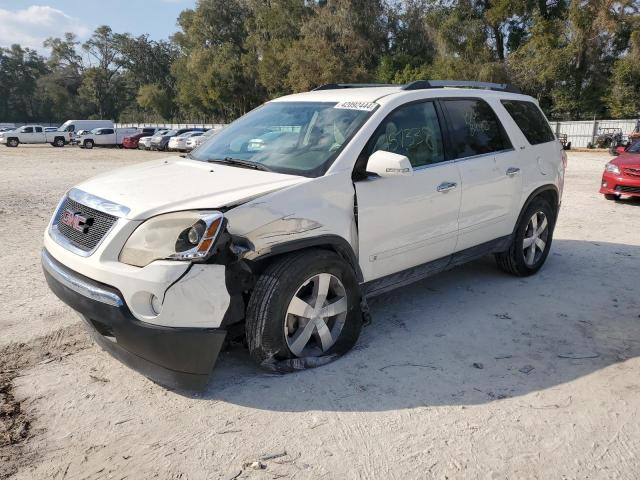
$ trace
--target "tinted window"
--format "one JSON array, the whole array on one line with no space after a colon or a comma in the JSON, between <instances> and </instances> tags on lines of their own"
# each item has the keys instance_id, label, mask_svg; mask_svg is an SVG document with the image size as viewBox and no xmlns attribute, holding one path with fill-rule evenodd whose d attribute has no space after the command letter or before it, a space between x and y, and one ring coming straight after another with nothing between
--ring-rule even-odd
<instances>
[{"instance_id":1,"label":"tinted window","mask_svg":"<svg viewBox=\"0 0 640 480\"><path fill-rule=\"evenodd\" d=\"M531 145L545 143L556 139L548 123L539 109L534 103L525 101L503 100L502 103L505 108L523 133Z\"/></svg>"},{"instance_id":2,"label":"tinted window","mask_svg":"<svg viewBox=\"0 0 640 480\"><path fill-rule=\"evenodd\" d=\"M367 158L376 151L383 150L407 156L414 168L444 161L444 154L440 127L434 104L430 102L422 102L401 107L390 114L379 126L367 145Z\"/></svg>"},{"instance_id":3,"label":"tinted window","mask_svg":"<svg viewBox=\"0 0 640 480\"><path fill-rule=\"evenodd\" d=\"M23 127L22 132L23 133L33 133L33 127Z\"/></svg>"},{"instance_id":4,"label":"tinted window","mask_svg":"<svg viewBox=\"0 0 640 480\"><path fill-rule=\"evenodd\" d=\"M38 133L42 133L42 127L35 127L35 132Z\"/></svg>"},{"instance_id":5,"label":"tinted window","mask_svg":"<svg viewBox=\"0 0 640 480\"><path fill-rule=\"evenodd\" d=\"M447 113L448 124L451 138L452 158L461 158L504 150L511 148L511 144L504 130L492 108L485 101L470 99L462 99L458 100L448 100L444 101Z\"/></svg>"},{"instance_id":6,"label":"tinted window","mask_svg":"<svg viewBox=\"0 0 640 480\"><path fill-rule=\"evenodd\" d=\"M114 132L114 130L112 129L103 129L102 132L102 134L113 134Z\"/></svg>"}]
</instances>

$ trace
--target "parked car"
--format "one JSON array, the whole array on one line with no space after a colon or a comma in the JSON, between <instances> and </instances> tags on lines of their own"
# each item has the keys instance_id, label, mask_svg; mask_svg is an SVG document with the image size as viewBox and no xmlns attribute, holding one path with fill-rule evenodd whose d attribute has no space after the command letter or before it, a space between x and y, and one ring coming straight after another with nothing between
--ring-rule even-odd
<instances>
[{"instance_id":1,"label":"parked car","mask_svg":"<svg viewBox=\"0 0 640 480\"><path fill-rule=\"evenodd\" d=\"M201 128L183 128L181 129L175 129L169 130L161 134L157 134L152 137L150 145L151 150L166 150L168 147L169 140L173 137L180 135L187 132L196 131L205 131Z\"/></svg>"},{"instance_id":2,"label":"parked car","mask_svg":"<svg viewBox=\"0 0 640 480\"><path fill-rule=\"evenodd\" d=\"M96 128L81 137L79 143L82 148L91 149L95 146L110 147L121 146L125 137L135 132L136 128L124 128L120 129L108 128Z\"/></svg>"},{"instance_id":3,"label":"parked car","mask_svg":"<svg viewBox=\"0 0 640 480\"><path fill-rule=\"evenodd\" d=\"M57 131L51 132L46 132L43 126L37 125L25 125L14 130L6 132L0 133L0 142L10 147L16 147L20 144L40 144L49 143L53 146L58 147L62 147L70 142L71 137L69 132L61 132Z\"/></svg>"},{"instance_id":4,"label":"parked car","mask_svg":"<svg viewBox=\"0 0 640 480\"><path fill-rule=\"evenodd\" d=\"M196 138L203 135L204 131L190 131L170 138L167 148L167 150L172 151L186 151L187 148L186 145L187 140L191 138Z\"/></svg>"},{"instance_id":5,"label":"parked car","mask_svg":"<svg viewBox=\"0 0 640 480\"><path fill-rule=\"evenodd\" d=\"M71 142L72 145L78 145L82 142L82 137L87 134L91 131L82 129L70 135L72 139Z\"/></svg>"},{"instance_id":6,"label":"parked car","mask_svg":"<svg viewBox=\"0 0 640 480\"><path fill-rule=\"evenodd\" d=\"M158 128L152 127L144 127L138 129L131 135L126 136L123 140L122 144L123 148L132 149L137 149L139 145L139 141L142 137L151 136L155 134Z\"/></svg>"},{"instance_id":7,"label":"parked car","mask_svg":"<svg viewBox=\"0 0 640 480\"><path fill-rule=\"evenodd\" d=\"M16 128L14 127L0 127L0 133L9 132L7 131L12 131Z\"/></svg>"},{"instance_id":8,"label":"parked car","mask_svg":"<svg viewBox=\"0 0 640 480\"><path fill-rule=\"evenodd\" d=\"M616 157L606 164L601 183L600 193L604 194L606 200L618 200L623 195L635 197L640 197L640 141L636 141L631 146L627 147Z\"/></svg>"},{"instance_id":9,"label":"parked car","mask_svg":"<svg viewBox=\"0 0 640 480\"><path fill-rule=\"evenodd\" d=\"M193 136L188 138L185 145L185 151L191 151L199 146L205 142L209 138L221 129L209 129L199 136Z\"/></svg>"},{"instance_id":10,"label":"parked car","mask_svg":"<svg viewBox=\"0 0 640 480\"><path fill-rule=\"evenodd\" d=\"M162 384L196 389L205 385L225 338L245 336L250 355L261 367L282 372L320 365L348 351L355 343L367 314L366 299L487 254L494 254L499 268L518 277L535 274L547 260L562 195L566 156L535 100L501 85L470 82L420 81L401 86L332 85L270 101L232 123L187 157L162 158L122 169L82 182L65 194L45 234L42 259L46 281L58 297L82 314L96 342L119 359ZM248 149L260 137L260 148Z\"/></svg>"}]
</instances>

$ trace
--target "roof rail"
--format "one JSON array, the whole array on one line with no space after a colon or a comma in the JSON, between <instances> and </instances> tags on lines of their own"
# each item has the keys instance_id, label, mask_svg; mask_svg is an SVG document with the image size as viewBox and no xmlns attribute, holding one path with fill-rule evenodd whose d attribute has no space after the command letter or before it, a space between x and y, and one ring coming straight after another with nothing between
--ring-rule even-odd
<instances>
[{"instance_id":1,"label":"roof rail","mask_svg":"<svg viewBox=\"0 0 640 480\"><path fill-rule=\"evenodd\" d=\"M486 82L447 80L419 80L408 83L400 88L403 90L415 90L435 88L457 87L460 88L474 88L508 92L511 93L522 93L519 89L509 84L502 84Z\"/></svg>"},{"instance_id":2,"label":"roof rail","mask_svg":"<svg viewBox=\"0 0 640 480\"><path fill-rule=\"evenodd\" d=\"M327 83L329 84L324 84L313 89L312 91L328 90L339 89L360 88L381 87L385 87L396 86L391 84L369 83Z\"/></svg>"}]
</instances>

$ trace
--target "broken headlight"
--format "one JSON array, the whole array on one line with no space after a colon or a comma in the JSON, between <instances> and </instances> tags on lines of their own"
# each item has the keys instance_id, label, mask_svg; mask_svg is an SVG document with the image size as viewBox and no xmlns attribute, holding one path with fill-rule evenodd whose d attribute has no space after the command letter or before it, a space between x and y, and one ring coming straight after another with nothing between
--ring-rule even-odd
<instances>
[{"instance_id":1,"label":"broken headlight","mask_svg":"<svg viewBox=\"0 0 640 480\"><path fill-rule=\"evenodd\" d=\"M121 262L139 267L143 267L158 259L185 260L200 262L207 260L212 253L215 241L222 226L224 218L222 213L215 211L185 211L160 215L150 218L137 227L125 244L119 256Z\"/></svg>"}]
</instances>

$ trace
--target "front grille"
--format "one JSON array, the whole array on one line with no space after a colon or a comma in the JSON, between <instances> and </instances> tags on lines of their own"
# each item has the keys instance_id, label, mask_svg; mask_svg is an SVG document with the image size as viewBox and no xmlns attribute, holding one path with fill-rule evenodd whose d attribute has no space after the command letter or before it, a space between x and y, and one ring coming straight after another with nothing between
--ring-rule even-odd
<instances>
[{"instance_id":1,"label":"front grille","mask_svg":"<svg viewBox=\"0 0 640 480\"><path fill-rule=\"evenodd\" d=\"M615 189L617 191L623 193L629 193L640 194L640 186L629 186L617 185Z\"/></svg>"},{"instance_id":2,"label":"front grille","mask_svg":"<svg viewBox=\"0 0 640 480\"><path fill-rule=\"evenodd\" d=\"M626 174L630 176L640 177L640 168L627 168L623 170L625 174Z\"/></svg>"},{"instance_id":3,"label":"front grille","mask_svg":"<svg viewBox=\"0 0 640 480\"><path fill-rule=\"evenodd\" d=\"M94 249L114 224L118 217L116 217L83 205L67 197L64 201L57 213L54 223L54 228L74 246L84 251L90 251ZM67 210L75 214L79 214L87 220L82 232L70 226L61 222L63 214Z\"/></svg>"}]
</instances>

